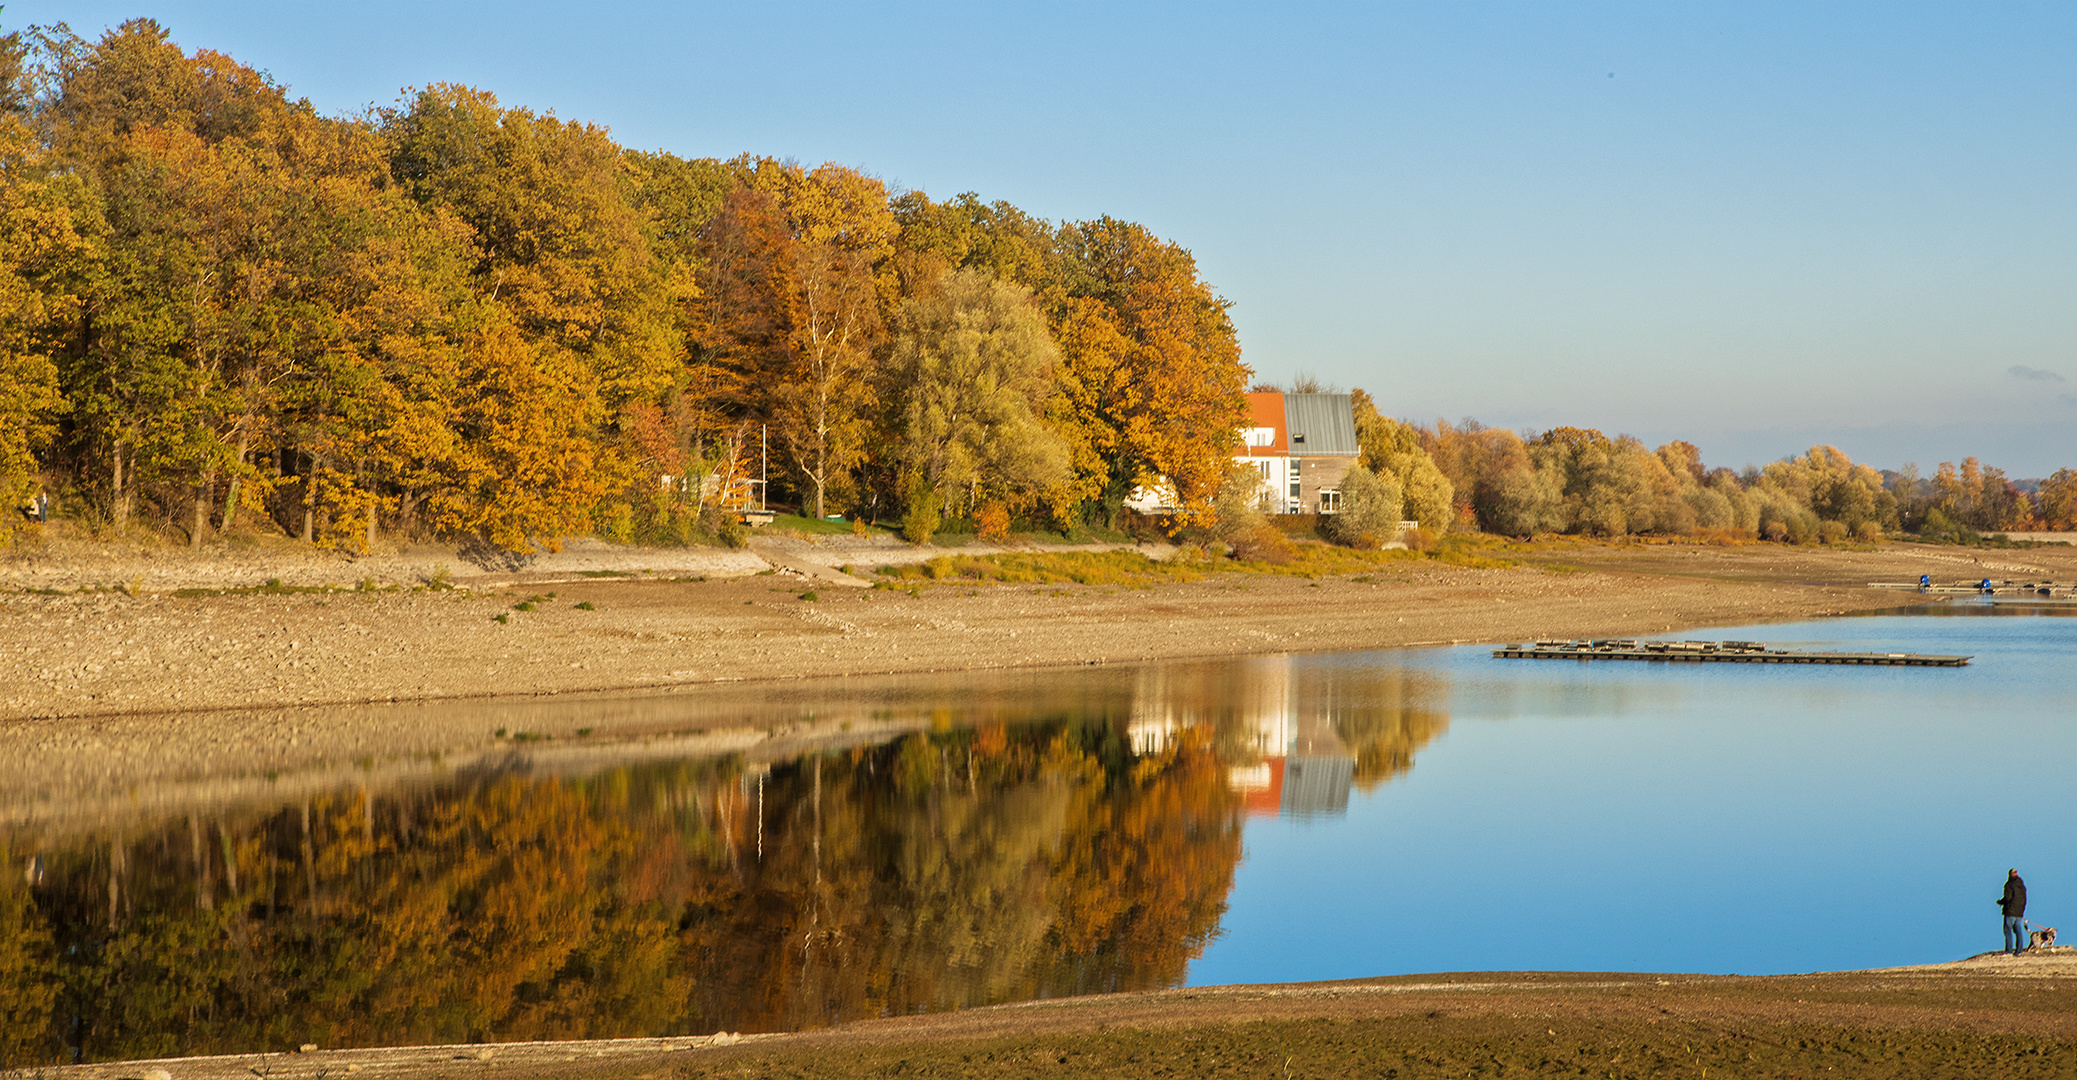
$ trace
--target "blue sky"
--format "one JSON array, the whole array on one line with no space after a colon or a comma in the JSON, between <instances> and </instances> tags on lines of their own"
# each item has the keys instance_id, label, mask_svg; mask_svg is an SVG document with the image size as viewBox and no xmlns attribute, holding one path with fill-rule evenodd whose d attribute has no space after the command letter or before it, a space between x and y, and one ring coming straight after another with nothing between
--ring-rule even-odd
<instances>
[{"instance_id":1,"label":"blue sky","mask_svg":"<svg viewBox=\"0 0 2077 1080\"><path fill-rule=\"evenodd\" d=\"M1129 217L1186 246L1234 308L1246 360L1270 381L1302 371L1372 391L1392 415L1541 428L1567 423L1699 444L1710 464L1761 463L1823 441L1882 467L1979 456L2025 478L2077 461L2077 6L2042 4L884 4L194 3L13 0L0 15L5 27L62 20L89 35L135 14L158 18L185 48L214 47L272 75L326 112L351 112L432 80L479 85L507 102L608 125L623 144L693 155L759 154L848 164L942 198L969 189L1050 218Z\"/></svg>"}]
</instances>

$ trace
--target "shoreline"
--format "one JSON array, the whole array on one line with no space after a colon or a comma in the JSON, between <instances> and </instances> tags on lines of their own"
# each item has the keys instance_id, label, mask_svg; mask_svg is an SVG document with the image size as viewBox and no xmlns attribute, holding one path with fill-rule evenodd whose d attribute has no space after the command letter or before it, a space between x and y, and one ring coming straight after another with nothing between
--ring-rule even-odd
<instances>
[{"instance_id":1,"label":"shoreline","mask_svg":"<svg viewBox=\"0 0 2077 1080\"><path fill-rule=\"evenodd\" d=\"M0 827L58 832L348 785L406 787L482 765L577 773L611 762L706 753L772 760L805 746L877 740L931 723L887 704L955 686L977 714L1027 703L1050 686L1125 685L1146 661L1573 636L1628 635L1917 607L1922 598L1864 584L1937 570L1962 549L1869 551L1559 543L1502 552L1518 566L1485 570L1414 559L1315 579L1235 572L1147 587L936 584L908 592L818 586L811 571L691 581L581 576L554 582L488 574L475 590L169 596L0 594L0 641L19 658L57 642L103 663L79 682L175 706L178 711L0 716ZM66 1066L60 1071L97 1080L310 1080L345 1071L388 1077L828 1076L895 1074L917 1062L940 1075L1217 1075L1207 1062L1259 1065L1280 1053L1321 1075L1378 1074L1448 1060L1466 1073L1499 1055L1534 1073L1537 1062L1592 1060L1620 1075L1663 1075L1682 1061L1728 1075L1765 1060L1764 1074L1914 1076L1929 1062L1982 1076L2030 1045L2077 1071L2077 949L2014 961L1990 954L1936 965L1770 976L1569 972L1436 973L1326 982L1200 987L1015 1003L780 1034L295 1051ZM364 704L240 700L196 708L193 700L333 694L407 677L478 694ZM1998 561L2026 558L2058 581L2077 576L2077 553L1999 552ZM571 685L584 678L656 672L706 675L603 690ZM1870 1037L1912 1049L1876 1071L1861 1053ZM20 670L0 675L0 702L20 692ZM517 609L546 590L558 603ZM520 744L496 729L541 736Z\"/></svg>"},{"instance_id":2,"label":"shoreline","mask_svg":"<svg viewBox=\"0 0 2077 1080\"><path fill-rule=\"evenodd\" d=\"M454 589L234 593L183 598L166 593L0 593L0 645L16 662L0 674L0 802L27 805L163 781L246 777L439 755L461 759L510 747L495 736L501 727L566 741L581 732L603 744L744 729L760 740L799 729L784 707L801 693L954 681L1040 687L1059 672L1131 668L1148 662L1662 633L1912 607L1917 595L1866 587L1869 581L1953 575L1953 560L1972 558L1971 569L2077 579L2077 548L1986 552L1894 546L1870 550L1549 542L1496 549L1513 567L1487 570L1407 558L1364 572L1306 577L1232 571L1144 585L996 584L904 579L896 589L823 585L874 558L919 561L944 550L804 543L754 554L763 570L726 575L640 573L652 563L714 552L570 551L566 565L456 577ZM187 562L223 577L222 560L204 556ZM19 567L7 567L0 586L23 589Z\"/></svg>"}]
</instances>

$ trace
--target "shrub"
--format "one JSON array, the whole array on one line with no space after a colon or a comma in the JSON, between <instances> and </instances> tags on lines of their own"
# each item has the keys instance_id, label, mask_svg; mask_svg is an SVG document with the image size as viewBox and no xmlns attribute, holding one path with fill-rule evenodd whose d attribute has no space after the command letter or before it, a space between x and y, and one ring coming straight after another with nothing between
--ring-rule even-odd
<instances>
[{"instance_id":1,"label":"shrub","mask_svg":"<svg viewBox=\"0 0 2077 1080\"><path fill-rule=\"evenodd\" d=\"M1007 508L1000 503L989 503L981 508L976 516L977 534L982 541L995 544L1005 544L1009 542L1011 518Z\"/></svg>"},{"instance_id":2,"label":"shrub","mask_svg":"<svg viewBox=\"0 0 2077 1080\"><path fill-rule=\"evenodd\" d=\"M912 495L902 523L901 533L910 543L919 545L929 543L942 524L942 499L935 491L921 490Z\"/></svg>"},{"instance_id":3,"label":"shrub","mask_svg":"<svg viewBox=\"0 0 2077 1080\"><path fill-rule=\"evenodd\" d=\"M714 504L710 504L701 510L701 529L729 547L739 549L747 546L749 531L736 513Z\"/></svg>"},{"instance_id":4,"label":"shrub","mask_svg":"<svg viewBox=\"0 0 2077 1080\"><path fill-rule=\"evenodd\" d=\"M1340 484L1342 506L1340 512L1325 518L1321 526L1329 538L1345 546L1375 548L1392 538L1402 517L1403 501L1401 486L1395 476L1379 476L1358 462L1350 468Z\"/></svg>"}]
</instances>

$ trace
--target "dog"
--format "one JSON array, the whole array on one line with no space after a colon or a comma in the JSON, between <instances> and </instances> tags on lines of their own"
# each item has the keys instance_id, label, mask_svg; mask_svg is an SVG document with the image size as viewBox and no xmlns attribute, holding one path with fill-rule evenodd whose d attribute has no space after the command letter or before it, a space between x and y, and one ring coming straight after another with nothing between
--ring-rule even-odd
<instances>
[{"instance_id":1,"label":"dog","mask_svg":"<svg viewBox=\"0 0 2077 1080\"><path fill-rule=\"evenodd\" d=\"M2056 940L2057 932L2056 928L2050 927L2044 927L2030 931L2029 948L2053 946Z\"/></svg>"}]
</instances>

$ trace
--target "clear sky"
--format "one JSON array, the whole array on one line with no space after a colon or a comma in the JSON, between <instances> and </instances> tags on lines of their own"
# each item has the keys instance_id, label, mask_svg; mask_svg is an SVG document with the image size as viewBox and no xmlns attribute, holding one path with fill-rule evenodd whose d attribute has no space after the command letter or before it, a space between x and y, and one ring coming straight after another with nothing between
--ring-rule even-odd
<instances>
[{"instance_id":1,"label":"clear sky","mask_svg":"<svg viewBox=\"0 0 2077 1080\"><path fill-rule=\"evenodd\" d=\"M1303 372L1372 391L1390 414L1538 428L1569 424L1699 444L1710 465L1767 461L1823 441L1882 467L1979 456L2025 478L2077 461L2077 6L2064 3L1215 4L476 3L10 0L0 26L64 20L89 37L132 15L156 17L185 48L212 47L263 70L326 112L349 113L430 81L471 83L515 104L607 125L624 145L700 157L754 153L851 165L940 198L971 190L1049 218L1128 217L1187 247L1233 308L1246 360L1268 381Z\"/></svg>"}]
</instances>

